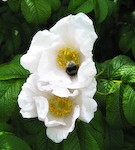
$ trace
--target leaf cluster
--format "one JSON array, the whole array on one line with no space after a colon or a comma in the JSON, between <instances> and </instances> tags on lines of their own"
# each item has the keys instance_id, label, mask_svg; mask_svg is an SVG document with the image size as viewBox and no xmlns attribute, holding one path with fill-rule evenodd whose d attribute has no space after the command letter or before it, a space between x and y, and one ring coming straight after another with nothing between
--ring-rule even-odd
<instances>
[{"instance_id":1,"label":"leaf cluster","mask_svg":"<svg viewBox=\"0 0 135 150\"><path fill-rule=\"evenodd\" d=\"M1 62L0 69L0 149L5 150L22 150L79 150L130 150L135 149L135 115L134 117L135 109L135 64L134 60L135 54L135 4L134 0L126 1L128 0L9 0L5 2L0 1L0 64ZM98 109L93 120L88 124L78 121L77 120L75 130L69 135L67 140L65 140L59 144L55 144L46 137L44 124L36 119L23 119L19 112L19 109L17 103L17 98L23 84L29 76L29 72L22 68L20 64L20 55L16 54L24 54L27 50L33 36L37 31L50 28L61 18L69 14L75 14L81 12L86 14L93 20L98 39L96 42L93 50L94 58L98 72L96 78L98 83L96 95L94 97L98 104Z\"/></svg>"}]
</instances>

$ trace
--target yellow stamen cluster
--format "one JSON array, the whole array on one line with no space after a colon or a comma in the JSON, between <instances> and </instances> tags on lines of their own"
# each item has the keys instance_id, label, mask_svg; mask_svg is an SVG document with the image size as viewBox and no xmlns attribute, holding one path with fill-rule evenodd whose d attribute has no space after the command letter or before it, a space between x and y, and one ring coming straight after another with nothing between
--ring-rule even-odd
<instances>
[{"instance_id":1,"label":"yellow stamen cluster","mask_svg":"<svg viewBox=\"0 0 135 150\"><path fill-rule=\"evenodd\" d=\"M49 112L56 117L64 117L68 115L72 110L72 105L71 101L67 98L60 97L56 96L53 96L49 101Z\"/></svg>"},{"instance_id":2,"label":"yellow stamen cluster","mask_svg":"<svg viewBox=\"0 0 135 150\"><path fill-rule=\"evenodd\" d=\"M59 66L63 68L66 68L68 63L69 62L73 61L76 65L79 65L79 55L77 51L73 49L68 48L64 48L60 50L59 49L58 54L56 59Z\"/></svg>"}]
</instances>

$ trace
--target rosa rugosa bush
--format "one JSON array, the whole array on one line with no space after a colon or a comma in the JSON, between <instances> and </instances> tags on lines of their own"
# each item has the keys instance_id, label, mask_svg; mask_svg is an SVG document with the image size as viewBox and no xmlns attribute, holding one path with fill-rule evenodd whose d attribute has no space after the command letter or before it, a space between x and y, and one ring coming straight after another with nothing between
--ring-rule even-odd
<instances>
[{"instance_id":1,"label":"rosa rugosa bush","mask_svg":"<svg viewBox=\"0 0 135 150\"><path fill-rule=\"evenodd\" d=\"M0 99L0 149L29 150L130 150L135 149L135 58L135 17L134 0L127 1L111 0L54 0L1 0L0 3Z\"/></svg>"}]
</instances>

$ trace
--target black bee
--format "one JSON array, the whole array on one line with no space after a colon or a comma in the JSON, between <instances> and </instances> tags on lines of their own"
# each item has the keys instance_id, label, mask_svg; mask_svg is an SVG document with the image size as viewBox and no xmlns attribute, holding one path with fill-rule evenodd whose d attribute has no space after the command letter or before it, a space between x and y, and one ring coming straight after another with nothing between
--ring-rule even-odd
<instances>
[{"instance_id":1,"label":"black bee","mask_svg":"<svg viewBox=\"0 0 135 150\"><path fill-rule=\"evenodd\" d=\"M76 75L79 68L79 66L72 61L68 63L66 69L66 73L71 76L72 76Z\"/></svg>"}]
</instances>

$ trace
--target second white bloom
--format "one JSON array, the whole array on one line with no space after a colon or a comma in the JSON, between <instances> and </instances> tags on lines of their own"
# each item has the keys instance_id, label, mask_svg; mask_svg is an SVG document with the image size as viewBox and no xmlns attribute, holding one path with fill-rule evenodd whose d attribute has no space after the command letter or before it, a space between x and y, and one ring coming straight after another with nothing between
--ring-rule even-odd
<instances>
[{"instance_id":1,"label":"second white bloom","mask_svg":"<svg viewBox=\"0 0 135 150\"><path fill-rule=\"evenodd\" d=\"M52 94L52 91L46 91L40 90L41 86L39 81L39 78L37 74L32 74L27 80L27 82L23 85L21 93L19 94L18 101L19 107L21 108L20 112L24 118L33 118L38 117L38 119L44 122L47 128L46 133L47 131L47 136L52 140L57 143L61 142L64 139L66 139L69 133L72 132L75 126L75 122L77 118L85 122L89 123L94 116L94 113L97 109L97 104L93 98L94 94L96 90L96 82L94 79L92 82L87 88L80 89L71 96L67 97L60 97L56 95Z\"/></svg>"}]
</instances>

